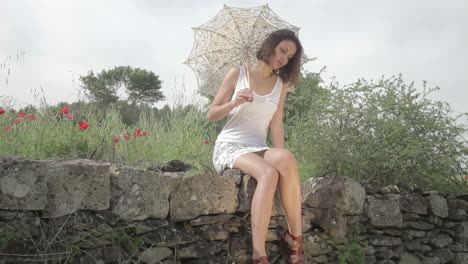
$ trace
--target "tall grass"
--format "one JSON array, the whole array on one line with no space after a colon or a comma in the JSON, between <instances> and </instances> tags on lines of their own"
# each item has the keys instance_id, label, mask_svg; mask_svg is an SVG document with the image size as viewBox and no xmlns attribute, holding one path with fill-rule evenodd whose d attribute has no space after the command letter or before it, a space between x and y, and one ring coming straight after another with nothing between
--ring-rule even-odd
<instances>
[{"instance_id":1,"label":"tall grass","mask_svg":"<svg viewBox=\"0 0 468 264\"><path fill-rule=\"evenodd\" d=\"M118 110L112 107L103 110L93 104L87 104L81 109L71 109L70 114L74 114L74 120L69 120L56 108L52 107L40 109L37 113L30 113L24 118L19 118L16 113L8 111L0 116L0 154L18 156L35 159L76 159L81 158L110 161L130 165L137 164L143 166L153 164L160 164L171 160L178 159L193 165L200 169L208 170L212 169L211 158L214 141L212 139L216 138L216 132L213 126L207 124L205 112L193 108L186 111L175 109L162 118L157 118L152 111L145 111L141 113L139 120L135 125L130 127L124 124ZM89 129L80 130L78 125L84 121L90 125ZM29 114L34 114L38 117L32 121L28 119ZM145 137L134 133L139 129L141 135L146 131ZM4 128L11 126L11 130L5 131ZM20 120L18 124L14 124L15 120Z\"/></svg>"},{"instance_id":2,"label":"tall grass","mask_svg":"<svg viewBox=\"0 0 468 264\"><path fill-rule=\"evenodd\" d=\"M12 98L0 96L0 109L7 109L6 113L0 115L0 154L17 156L34 159L86 159L101 160L141 167L152 165L159 165L172 160L181 160L194 166L196 170L209 170L214 171L212 164L212 153L217 133L215 124L207 124L205 98L198 96L195 90L189 91L185 85L184 79L179 83L176 78L174 86L166 98L173 107L169 112L159 116L148 106L140 107L140 114L136 116L130 115L122 116L121 105L102 106L92 103L88 103L81 99L71 105L70 114L75 115L71 121L61 111L65 104L51 106L47 103L43 92L34 94L34 101L40 105L38 108L31 106L24 109L34 109L23 118L19 118L17 113L12 106L14 102ZM91 126L87 129L80 130L78 125L85 122ZM30 114L36 115L37 119L31 120L27 119ZM194 106L187 108L182 106L188 104ZM135 135L138 129L141 136ZM15 120L19 120L19 124L14 124ZM12 128L7 131L3 130L8 127ZM146 135L142 136L145 131Z\"/></svg>"}]
</instances>

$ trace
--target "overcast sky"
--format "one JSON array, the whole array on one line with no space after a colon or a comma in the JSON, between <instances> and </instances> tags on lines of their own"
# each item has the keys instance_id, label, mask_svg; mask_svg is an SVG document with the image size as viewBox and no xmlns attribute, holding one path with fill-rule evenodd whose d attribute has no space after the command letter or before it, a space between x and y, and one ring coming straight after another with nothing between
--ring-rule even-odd
<instances>
[{"instance_id":1,"label":"overcast sky","mask_svg":"<svg viewBox=\"0 0 468 264\"><path fill-rule=\"evenodd\" d=\"M244 7L268 4L275 13L288 22L301 28L299 35L308 56L319 58L304 67L310 71L317 71L327 65L327 71L322 75L327 83L333 75L342 84L350 83L362 77L369 80L401 73L407 82L415 81L416 87L421 88L423 80L427 80L429 87L438 86L442 89L432 97L449 102L456 112L468 112L468 0L437 1L433 0L296 0L243 0L125 0L0 0L0 63L6 63L10 69L9 84L5 83L7 68L0 71L0 99L10 98L16 108L35 103L34 94L42 88L49 104L65 101L72 102L77 100L79 87L78 76L87 74L90 69L96 72L116 66L127 65L153 71L163 82L163 91L168 100L157 106L170 103L183 95L190 101L197 84L195 75L189 67L182 64L188 56L192 48L194 38L192 28L205 23L219 12L224 5ZM16 61L16 54L26 53ZM180 90L185 83L185 92ZM5 60L11 55L13 60Z\"/></svg>"}]
</instances>

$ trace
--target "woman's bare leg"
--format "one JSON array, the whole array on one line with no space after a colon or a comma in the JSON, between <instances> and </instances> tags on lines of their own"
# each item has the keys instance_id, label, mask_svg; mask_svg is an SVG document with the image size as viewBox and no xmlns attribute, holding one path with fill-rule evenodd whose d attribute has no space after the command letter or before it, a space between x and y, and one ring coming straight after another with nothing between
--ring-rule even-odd
<instances>
[{"instance_id":1,"label":"woman's bare leg","mask_svg":"<svg viewBox=\"0 0 468 264\"><path fill-rule=\"evenodd\" d=\"M279 176L278 171L261 157L254 153L248 153L239 157L235 162L233 166L234 168L238 168L246 174L250 175L256 179L257 185L252 199L251 210L252 233L253 253L253 259L266 255L265 244L266 236L269 224L273 202L273 199L277 185Z\"/></svg>"},{"instance_id":2,"label":"woman's bare leg","mask_svg":"<svg viewBox=\"0 0 468 264\"><path fill-rule=\"evenodd\" d=\"M298 166L297 167L297 162L294 156L289 150L273 148L266 151L263 155L264 159L275 167L279 173L279 185L281 200L286 216L289 228L289 232L295 236L302 236L302 223L301 219L302 199L301 189ZM298 260L300 256L295 256L290 260L294 262ZM292 240L288 238L288 243L292 244L296 243Z\"/></svg>"}]
</instances>

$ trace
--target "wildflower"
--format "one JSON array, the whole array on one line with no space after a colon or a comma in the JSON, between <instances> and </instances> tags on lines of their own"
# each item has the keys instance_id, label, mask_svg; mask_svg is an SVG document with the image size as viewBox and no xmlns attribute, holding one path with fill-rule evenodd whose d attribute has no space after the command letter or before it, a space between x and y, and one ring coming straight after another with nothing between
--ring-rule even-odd
<instances>
[{"instance_id":1,"label":"wildflower","mask_svg":"<svg viewBox=\"0 0 468 264\"><path fill-rule=\"evenodd\" d=\"M140 133L141 133L141 129L138 129L138 130L134 132L133 136L136 137L141 136Z\"/></svg>"},{"instance_id":2,"label":"wildflower","mask_svg":"<svg viewBox=\"0 0 468 264\"><path fill-rule=\"evenodd\" d=\"M70 109L70 107L66 106L68 107L65 107L61 110L62 114L67 115L69 113Z\"/></svg>"},{"instance_id":3,"label":"wildflower","mask_svg":"<svg viewBox=\"0 0 468 264\"><path fill-rule=\"evenodd\" d=\"M5 113L6 111L2 109L0 109L0 115Z\"/></svg>"},{"instance_id":4,"label":"wildflower","mask_svg":"<svg viewBox=\"0 0 468 264\"><path fill-rule=\"evenodd\" d=\"M204 144L206 145L210 143L209 142L208 140L204 140Z\"/></svg>"},{"instance_id":5,"label":"wildflower","mask_svg":"<svg viewBox=\"0 0 468 264\"><path fill-rule=\"evenodd\" d=\"M15 126L16 125L20 123L20 119L19 121L18 119L14 121Z\"/></svg>"},{"instance_id":6,"label":"wildflower","mask_svg":"<svg viewBox=\"0 0 468 264\"><path fill-rule=\"evenodd\" d=\"M4 131L8 131L12 129L12 127L10 125L8 128L7 126L4 130Z\"/></svg>"},{"instance_id":7,"label":"wildflower","mask_svg":"<svg viewBox=\"0 0 468 264\"><path fill-rule=\"evenodd\" d=\"M28 118L31 120L33 120L37 118L37 116L35 115L30 115Z\"/></svg>"},{"instance_id":8,"label":"wildflower","mask_svg":"<svg viewBox=\"0 0 468 264\"><path fill-rule=\"evenodd\" d=\"M137 129L134 133L133 136L136 137L146 136L148 134L147 131L144 131L142 134L141 129Z\"/></svg>"},{"instance_id":9,"label":"wildflower","mask_svg":"<svg viewBox=\"0 0 468 264\"><path fill-rule=\"evenodd\" d=\"M117 137L115 138L114 138L113 142L115 143L119 142L120 138L121 137Z\"/></svg>"},{"instance_id":10,"label":"wildflower","mask_svg":"<svg viewBox=\"0 0 468 264\"><path fill-rule=\"evenodd\" d=\"M18 114L19 119L20 118L23 118L28 114L24 113L20 113L22 114Z\"/></svg>"},{"instance_id":11,"label":"wildflower","mask_svg":"<svg viewBox=\"0 0 468 264\"><path fill-rule=\"evenodd\" d=\"M73 120L74 116L73 114L67 114L65 117L70 120Z\"/></svg>"},{"instance_id":12,"label":"wildflower","mask_svg":"<svg viewBox=\"0 0 468 264\"><path fill-rule=\"evenodd\" d=\"M125 140L128 140L130 137L130 132L125 132L127 133L123 136Z\"/></svg>"},{"instance_id":13,"label":"wildflower","mask_svg":"<svg viewBox=\"0 0 468 264\"><path fill-rule=\"evenodd\" d=\"M79 129L82 130L88 129L90 126L88 123L80 123L79 125Z\"/></svg>"}]
</instances>

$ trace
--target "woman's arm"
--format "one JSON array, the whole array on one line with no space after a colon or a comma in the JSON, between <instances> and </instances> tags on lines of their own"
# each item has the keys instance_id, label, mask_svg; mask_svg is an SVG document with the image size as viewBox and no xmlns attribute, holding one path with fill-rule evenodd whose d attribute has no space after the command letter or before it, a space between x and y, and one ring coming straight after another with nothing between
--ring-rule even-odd
<instances>
[{"instance_id":1,"label":"woman's arm","mask_svg":"<svg viewBox=\"0 0 468 264\"><path fill-rule=\"evenodd\" d=\"M288 89L287 85L283 83L283 87L282 89L278 107L272 118L270 122L270 131L272 138L273 147L276 148L284 148L285 144L285 140L283 122L284 105L286 96Z\"/></svg>"},{"instance_id":2,"label":"woman's arm","mask_svg":"<svg viewBox=\"0 0 468 264\"><path fill-rule=\"evenodd\" d=\"M243 89L238 92L236 99L231 101L231 98L234 92L240 72L240 69L237 67L232 67L228 72L225 77L222 84L209 109L207 114L207 118L209 122L217 121L223 118L234 108L239 105L248 101L253 95L250 89Z\"/></svg>"}]
</instances>

